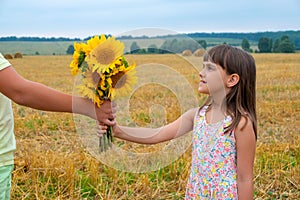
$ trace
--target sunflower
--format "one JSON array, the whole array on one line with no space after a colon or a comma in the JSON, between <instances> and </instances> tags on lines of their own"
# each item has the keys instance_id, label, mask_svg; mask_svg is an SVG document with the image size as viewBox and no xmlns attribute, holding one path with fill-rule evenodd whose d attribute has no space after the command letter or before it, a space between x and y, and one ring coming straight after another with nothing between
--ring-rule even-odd
<instances>
[{"instance_id":1,"label":"sunflower","mask_svg":"<svg viewBox=\"0 0 300 200\"><path fill-rule=\"evenodd\" d=\"M75 42L74 44L74 48L73 59L70 65L72 75L77 75L79 69L80 63L81 65L80 61L82 62L84 58L83 59L81 58L82 56L83 51L82 46L81 44Z\"/></svg>"},{"instance_id":2,"label":"sunflower","mask_svg":"<svg viewBox=\"0 0 300 200\"><path fill-rule=\"evenodd\" d=\"M89 98L87 99L91 99L99 108L103 103L105 101L101 99L99 95L99 91L94 88L89 87L86 85L78 85L77 88L78 93L79 93L83 96Z\"/></svg>"},{"instance_id":3,"label":"sunflower","mask_svg":"<svg viewBox=\"0 0 300 200\"><path fill-rule=\"evenodd\" d=\"M124 44L119 41L116 41L114 37L109 37L109 38L102 42L101 45L96 46L95 48L91 50L91 52L87 55L86 60L89 66L92 66L93 71L97 71L101 73L106 70L107 70L107 67L111 69L115 67L115 62L118 62L118 59L122 56L124 49Z\"/></svg>"},{"instance_id":4,"label":"sunflower","mask_svg":"<svg viewBox=\"0 0 300 200\"><path fill-rule=\"evenodd\" d=\"M106 37L103 33L99 38L99 36L95 36L87 41L87 44L83 43L82 44L83 51L85 52L85 55L89 55L91 51L97 47L99 45L105 41L106 41Z\"/></svg>"},{"instance_id":5,"label":"sunflower","mask_svg":"<svg viewBox=\"0 0 300 200\"><path fill-rule=\"evenodd\" d=\"M79 68L78 67L78 62L74 61L72 61L70 65L71 70L71 74L73 75L77 75L78 73Z\"/></svg>"},{"instance_id":6,"label":"sunflower","mask_svg":"<svg viewBox=\"0 0 300 200\"><path fill-rule=\"evenodd\" d=\"M137 80L137 78L135 75L136 71L135 69L135 65L132 65L132 66L125 68L114 75L111 76L108 80L111 84L112 88L111 95L112 99L126 96L130 93L134 84L136 84Z\"/></svg>"},{"instance_id":7,"label":"sunflower","mask_svg":"<svg viewBox=\"0 0 300 200\"><path fill-rule=\"evenodd\" d=\"M91 87L97 89L97 88L99 85L101 81L101 74L99 74L95 71L94 73L92 70L88 70L83 74L84 76L83 83L89 87Z\"/></svg>"},{"instance_id":8,"label":"sunflower","mask_svg":"<svg viewBox=\"0 0 300 200\"><path fill-rule=\"evenodd\" d=\"M111 100L117 97L122 97L129 94L137 80L135 66L134 64L130 66L123 55L124 48L124 44L113 37L106 38L105 34L100 36L102 37L96 36L88 40L87 43L74 43L74 50L73 59L70 65L72 74L75 75L80 71L82 80L81 84L77 86L77 90L80 95L91 100L99 107L103 104L105 100ZM107 131L106 135L108 140L112 143L113 139L111 126ZM104 137L101 137L99 143L105 145Z\"/></svg>"}]
</instances>

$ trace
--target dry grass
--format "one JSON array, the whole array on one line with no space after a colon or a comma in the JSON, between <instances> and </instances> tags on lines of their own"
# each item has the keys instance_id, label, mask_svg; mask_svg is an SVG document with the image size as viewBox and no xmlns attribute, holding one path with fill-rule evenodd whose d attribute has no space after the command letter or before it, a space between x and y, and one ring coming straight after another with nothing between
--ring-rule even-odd
<instances>
[{"instance_id":1,"label":"dry grass","mask_svg":"<svg viewBox=\"0 0 300 200\"><path fill-rule=\"evenodd\" d=\"M80 143L71 114L62 114L50 113L34 110L20 106L14 104L15 124L15 130L18 148L16 153L15 168L13 174L12 199L151 199L180 199L184 197L185 188L190 166L190 148L176 161L162 169L155 171L143 173L137 173L123 172L104 165L89 154ZM299 136L300 124L300 68L300 54L254 54L257 64L257 102L259 133L255 166L255 199L300 199L300 140ZM22 59L10 60L18 72L29 79L40 82L65 92L72 93L74 80L69 71L68 65L71 60L70 56L26 56ZM151 117L145 107L146 102L159 103L169 101L164 106L170 105L166 121L171 121L180 115L180 106L172 94L166 95L169 91L156 85L138 89L132 100L135 106L131 108L132 119L144 126ZM178 56L170 55L140 55L128 58L136 61L138 65L145 63L158 63L172 66L184 76L196 90L198 82L198 76L197 71L190 67L188 62ZM192 56L188 58L199 67L201 63L200 59ZM199 103L203 100L204 96L199 96Z\"/></svg>"}]
</instances>

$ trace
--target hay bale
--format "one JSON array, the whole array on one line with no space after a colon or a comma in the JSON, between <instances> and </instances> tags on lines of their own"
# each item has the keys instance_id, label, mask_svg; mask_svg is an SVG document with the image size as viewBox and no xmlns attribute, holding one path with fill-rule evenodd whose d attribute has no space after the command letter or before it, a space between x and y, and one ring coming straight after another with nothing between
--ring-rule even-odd
<instances>
[{"instance_id":1,"label":"hay bale","mask_svg":"<svg viewBox=\"0 0 300 200\"><path fill-rule=\"evenodd\" d=\"M190 50L185 50L182 52L182 56L191 56L192 55L192 51Z\"/></svg>"},{"instance_id":2,"label":"hay bale","mask_svg":"<svg viewBox=\"0 0 300 200\"><path fill-rule=\"evenodd\" d=\"M13 59L13 56L10 54L5 54L4 57L6 59Z\"/></svg>"},{"instance_id":3,"label":"hay bale","mask_svg":"<svg viewBox=\"0 0 300 200\"><path fill-rule=\"evenodd\" d=\"M193 55L197 57L203 57L206 52L205 49L201 48L200 48L196 50Z\"/></svg>"},{"instance_id":4,"label":"hay bale","mask_svg":"<svg viewBox=\"0 0 300 200\"><path fill-rule=\"evenodd\" d=\"M14 54L14 58L22 58L23 57L21 53L19 52L18 52Z\"/></svg>"}]
</instances>

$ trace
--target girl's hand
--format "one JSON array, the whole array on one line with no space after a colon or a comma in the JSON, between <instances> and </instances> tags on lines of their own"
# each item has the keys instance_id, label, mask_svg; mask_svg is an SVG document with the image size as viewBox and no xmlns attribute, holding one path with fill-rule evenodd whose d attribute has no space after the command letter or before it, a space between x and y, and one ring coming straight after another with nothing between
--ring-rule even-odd
<instances>
[{"instance_id":1,"label":"girl's hand","mask_svg":"<svg viewBox=\"0 0 300 200\"><path fill-rule=\"evenodd\" d=\"M100 139L104 134L106 134L108 127L109 126L101 123L101 125L99 122L97 130L97 135ZM116 123L113 127L112 125L112 134L113 136L117 136L119 134L115 131L117 131L117 127L118 127Z\"/></svg>"},{"instance_id":2,"label":"girl's hand","mask_svg":"<svg viewBox=\"0 0 300 200\"><path fill-rule=\"evenodd\" d=\"M103 105L99 108L102 109L100 108L105 109L110 118L108 118L109 124L107 124L107 121L99 121L98 119L98 123L97 134L99 138L103 136L107 131L110 125L114 129L117 125L115 120L116 116L117 104L114 102L109 101L105 101ZM113 130L113 134L114 136L114 132Z\"/></svg>"},{"instance_id":3,"label":"girl's hand","mask_svg":"<svg viewBox=\"0 0 300 200\"><path fill-rule=\"evenodd\" d=\"M106 133L108 126L104 124L101 123L101 125L99 122L97 130L97 136L100 138Z\"/></svg>"}]
</instances>

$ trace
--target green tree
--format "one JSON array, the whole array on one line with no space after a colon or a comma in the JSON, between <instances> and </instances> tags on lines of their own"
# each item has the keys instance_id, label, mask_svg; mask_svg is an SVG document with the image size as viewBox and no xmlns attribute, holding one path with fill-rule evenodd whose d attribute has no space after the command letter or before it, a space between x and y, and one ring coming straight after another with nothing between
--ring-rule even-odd
<instances>
[{"instance_id":1,"label":"green tree","mask_svg":"<svg viewBox=\"0 0 300 200\"><path fill-rule=\"evenodd\" d=\"M159 53L159 50L155 44L151 44L148 48L148 50L147 48L148 53L153 54Z\"/></svg>"},{"instance_id":2,"label":"green tree","mask_svg":"<svg viewBox=\"0 0 300 200\"><path fill-rule=\"evenodd\" d=\"M250 52L250 44L248 40L247 39L243 39L242 42L241 46L243 50Z\"/></svg>"},{"instance_id":3,"label":"green tree","mask_svg":"<svg viewBox=\"0 0 300 200\"><path fill-rule=\"evenodd\" d=\"M280 43L280 40L278 39L276 39L273 46L273 52L275 53L279 53L280 51L279 47Z\"/></svg>"},{"instance_id":4,"label":"green tree","mask_svg":"<svg viewBox=\"0 0 300 200\"><path fill-rule=\"evenodd\" d=\"M272 39L264 37L261 37L259 40L258 46L259 52L264 53L270 53L272 50Z\"/></svg>"},{"instance_id":5,"label":"green tree","mask_svg":"<svg viewBox=\"0 0 300 200\"><path fill-rule=\"evenodd\" d=\"M182 48L180 48L180 40L179 42L176 38L171 41L171 42L168 50L172 50L170 51L178 53L182 51Z\"/></svg>"},{"instance_id":6,"label":"green tree","mask_svg":"<svg viewBox=\"0 0 300 200\"><path fill-rule=\"evenodd\" d=\"M291 40L290 40L288 36L284 35L283 37L282 35L281 41L279 45L279 48L280 52L285 53L294 53L295 51L295 46Z\"/></svg>"},{"instance_id":7,"label":"green tree","mask_svg":"<svg viewBox=\"0 0 300 200\"><path fill-rule=\"evenodd\" d=\"M291 41L289 40L285 40L281 42L279 46L280 52L285 53L294 53L295 51L295 47Z\"/></svg>"},{"instance_id":8,"label":"green tree","mask_svg":"<svg viewBox=\"0 0 300 200\"><path fill-rule=\"evenodd\" d=\"M281 38L281 41L288 40L289 40L289 36L285 35L284 34Z\"/></svg>"},{"instance_id":9,"label":"green tree","mask_svg":"<svg viewBox=\"0 0 300 200\"><path fill-rule=\"evenodd\" d=\"M198 43L200 44L202 48L206 49L207 47L207 42L204 40L199 40Z\"/></svg>"},{"instance_id":10,"label":"green tree","mask_svg":"<svg viewBox=\"0 0 300 200\"><path fill-rule=\"evenodd\" d=\"M180 53L185 50L191 50L192 52L200 48L202 48L201 47L198 42L195 42L195 40L187 39L182 39L178 38L177 40L176 38L172 40L167 40L162 44L161 49L166 51L169 52L176 53Z\"/></svg>"},{"instance_id":11,"label":"green tree","mask_svg":"<svg viewBox=\"0 0 300 200\"><path fill-rule=\"evenodd\" d=\"M66 51L67 54L73 54L75 49L74 50L74 46L73 45L69 45L69 46Z\"/></svg>"},{"instance_id":12,"label":"green tree","mask_svg":"<svg viewBox=\"0 0 300 200\"><path fill-rule=\"evenodd\" d=\"M130 49L130 53L132 54L139 53L140 49L140 48L136 41L135 41L131 44Z\"/></svg>"}]
</instances>

